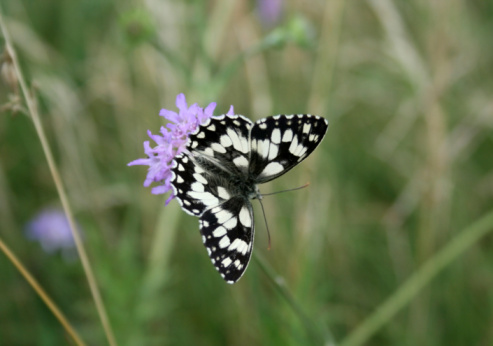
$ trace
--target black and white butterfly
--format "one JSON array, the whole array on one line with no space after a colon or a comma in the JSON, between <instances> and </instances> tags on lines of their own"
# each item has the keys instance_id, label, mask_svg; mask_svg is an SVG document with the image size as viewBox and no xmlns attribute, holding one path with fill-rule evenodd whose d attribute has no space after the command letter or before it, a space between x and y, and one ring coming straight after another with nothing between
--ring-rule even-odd
<instances>
[{"instance_id":1,"label":"black and white butterfly","mask_svg":"<svg viewBox=\"0 0 493 346\"><path fill-rule=\"evenodd\" d=\"M198 217L203 241L212 262L223 278L229 283L235 283L243 275L251 257L254 237L254 222L253 209L249 199L261 198L257 185L270 181L284 174L303 160L320 144L328 127L328 121L320 116L305 115L279 115L266 118L253 122L241 115L228 115L214 116L201 125L189 136L185 151L176 156L172 164L172 173L171 184L176 198L184 211Z\"/></svg>"}]
</instances>

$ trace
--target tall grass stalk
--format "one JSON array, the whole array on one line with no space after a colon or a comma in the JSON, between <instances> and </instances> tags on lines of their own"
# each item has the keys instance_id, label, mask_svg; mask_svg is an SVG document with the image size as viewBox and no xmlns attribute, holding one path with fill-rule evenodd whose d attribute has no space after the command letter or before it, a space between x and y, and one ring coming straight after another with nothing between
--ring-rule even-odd
<instances>
[{"instance_id":1,"label":"tall grass stalk","mask_svg":"<svg viewBox=\"0 0 493 346\"><path fill-rule=\"evenodd\" d=\"M0 13L0 28L4 38L7 53L11 57L13 66L24 97L28 108L29 114L36 130L53 179L63 208L69 223L71 231L91 292L100 318L108 341L111 346L116 345L116 342L111 327L93 272L87 255L81 238L77 230L72 211L58 170L41 123L38 111L36 100L32 92L30 92L25 81L17 59L16 53L14 49L1 12Z\"/></svg>"},{"instance_id":2,"label":"tall grass stalk","mask_svg":"<svg viewBox=\"0 0 493 346\"><path fill-rule=\"evenodd\" d=\"M489 232L493 230L493 211L490 212L458 234L440 251L426 262L423 266L401 285L399 289L377 308L375 312L369 317L345 339L341 343L342 346L355 346L364 344L381 328L388 322L403 308L435 277L439 274L439 272L457 258Z\"/></svg>"},{"instance_id":3,"label":"tall grass stalk","mask_svg":"<svg viewBox=\"0 0 493 346\"><path fill-rule=\"evenodd\" d=\"M285 283L285 280L274 271L258 252L255 252L253 258L257 263L261 269L266 275L280 295L285 299L296 314L303 323L306 329L307 333L316 344L322 344L328 346L335 346L336 344L330 331L326 327L322 332L321 326L309 317L291 293Z\"/></svg>"},{"instance_id":4,"label":"tall grass stalk","mask_svg":"<svg viewBox=\"0 0 493 346\"><path fill-rule=\"evenodd\" d=\"M12 263L31 286L54 315L58 320L63 327L77 345L81 346L85 345L85 344L71 325L63 313L30 273L22 263L18 259L15 255L3 241L4 240L0 239L0 249Z\"/></svg>"}]
</instances>

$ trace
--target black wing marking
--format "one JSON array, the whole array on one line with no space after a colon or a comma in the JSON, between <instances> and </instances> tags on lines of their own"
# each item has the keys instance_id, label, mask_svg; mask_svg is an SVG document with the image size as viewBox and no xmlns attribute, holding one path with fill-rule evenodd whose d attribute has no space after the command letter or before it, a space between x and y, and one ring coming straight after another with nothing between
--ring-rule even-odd
<instances>
[{"instance_id":1,"label":"black wing marking","mask_svg":"<svg viewBox=\"0 0 493 346\"><path fill-rule=\"evenodd\" d=\"M255 177L256 183L264 183L273 179L285 173L302 161L318 146L325 135L328 127L328 123L326 119L318 116L310 115L279 115L262 119L256 122L252 128L250 137L251 143L251 152L249 170L250 174Z\"/></svg>"},{"instance_id":2,"label":"black wing marking","mask_svg":"<svg viewBox=\"0 0 493 346\"><path fill-rule=\"evenodd\" d=\"M195 132L189 135L189 139L187 145L187 150L197 156L203 156L220 168L231 174L238 175L246 175L248 172L248 167L250 148L250 144L249 137L251 128L253 124L249 119L239 115L222 115L212 117L203 124L199 126Z\"/></svg>"},{"instance_id":3,"label":"black wing marking","mask_svg":"<svg viewBox=\"0 0 493 346\"><path fill-rule=\"evenodd\" d=\"M253 124L250 120L240 115L213 117L197 129L189 138L186 149L182 154L176 156L172 164L172 173L171 184L175 195L183 210L192 215L200 217L199 222L203 240L212 262L223 278L229 283L234 283L242 276L249 262L253 246L254 227L253 210L246 194L233 184L246 179L248 172L250 149L250 131Z\"/></svg>"},{"instance_id":4,"label":"black wing marking","mask_svg":"<svg viewBox=\"0 0 493 346\"><path fill-rule=\"evenodd\" d=\"M226 282L232 284L239 280L247 268L251 255L253 247L254 233L254 227L253 210L248 198L240 196L236 196L217 206L207 210L201 215L199 223L203 241L211 260L215 267Z\"/></svg>"},{"instance_id":5,"label":"black wing marking","mask_svg":"<svg viewBox=\"0 0 493 346\"><path fill-rule=\"evenodd\" d=\"M172 175L171 184L175 195L183 210L192 215L199 216L200 229L204 244L214 265L224 279L229 283L234 283L242 276L249 262L253 248L254 228L253 210L246 191L241 190L250 186L235 186L239 181L246 183L253 176L256 184L269 181L285 173L304 159L316 148L323 138L328 126L327 121L321 117L308 115L276 116L260 120L254 124L248 119L238 115L224 116L213 117L191 134L185 152L176 156L172 164Z\"/></svg>"},{"instance_id":6,"label":"black wing marking","mask_svg":"<svg viewBox=\"0 0 493 346\"><path fill-rule=\"evenodd\" d=\"M202 160L200 165L197 160L186 153L182 153L176 156L172 164L172 173L171 184L175 196L183 210L189 214L196 216L200 216L204 211L221 203L230 198L229 187L222 186L225 179L207 167L207 161Z\"/></svg>"}]
</instances>

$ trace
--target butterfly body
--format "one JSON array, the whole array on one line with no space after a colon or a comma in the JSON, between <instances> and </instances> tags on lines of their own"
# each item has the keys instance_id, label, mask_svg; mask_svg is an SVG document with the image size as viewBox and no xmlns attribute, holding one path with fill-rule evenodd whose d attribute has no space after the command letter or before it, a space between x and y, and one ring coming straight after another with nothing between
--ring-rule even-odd
<instances>
[{"instance_id":1,"label":"butterfly body","mask_svg":"<svg viewBox=\"0 0 493 346\"><path fill-rule=\"evenodd\" d=\"M223 278L229 283L234 283L242 276L249 262L253 248L254 228L253 209L249 199L261 198L258 185L272 180L288 171L302 161L316 148L323 138L328 126L327 121L321 117L309 115L280 115L262 119L254 123L240 115L223 115L210 118L189 136L185 151L176 156L172 164L172 173L171 184L174 193L183 210L190 214L198 217L202 238L212 262Z\"/></svg>"}]
</instances>

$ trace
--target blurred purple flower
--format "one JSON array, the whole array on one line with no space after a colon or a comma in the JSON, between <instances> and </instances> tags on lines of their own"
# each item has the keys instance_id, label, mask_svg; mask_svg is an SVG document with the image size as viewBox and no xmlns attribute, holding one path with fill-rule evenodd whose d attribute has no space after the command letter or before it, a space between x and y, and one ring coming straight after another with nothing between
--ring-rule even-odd
<instances>
[{"instance_id":1,"label":"blurred purple flower","mask_svg":"<svg viewBox=\"0 0 493 346\"><path fill-rule=\"evenodd\" d=\"M151 194L163 194L171 190L171 193L165 204L167 205L174 197L170 184L171 176L171 164L174 157L182 152L185 148L189 134L195 131L197 127L211 117L216 106L215 102L211 103L204 109L198 106L196 103L188 107L184 94L179 94L176 99L176 105L180 112L178 113L162 108L159 114L171 122L165 127L161 127L160 134L154 135L148 129L148 136L157 144L153 149L148 141L144 141L144 152L148 157L135 160L129 163L128 166L139 165L145 165L149 166L147 175L143 185L146 187L150 186L153 182L159 183L159 185L152 187ZM235 113L232 105L227 114L231 115Z\"/></svg>"},{"instance_id":2,"label":"blurred purple flower","mask_svg":"<svg viewBox=\"0 0 493 346\"><path fill-rule=\"evenodd\" d=\"M260 19L264 27L270 28L276 25L280 19L282 15L283 10L284 0L257 0L257 6L259 14Z\"/></svg>"},{"instance_id":3,"label":"blurred purple flower","mask_svg":"<svg viewBox=\"0 0 493 346\"><path fill-rule=\"evenodd\" d=\"M38 213L26 226L26 234L28 238L39 242L46 253L53 253L58 250L60 250L65 253L72 251L75 247L75 243L72 235L68 221L63 211L53 208L45 209Z\"/></svg>"}]
</instances>

